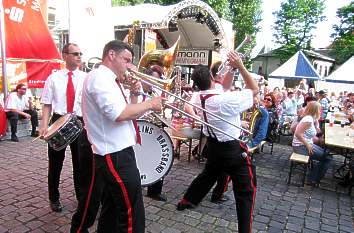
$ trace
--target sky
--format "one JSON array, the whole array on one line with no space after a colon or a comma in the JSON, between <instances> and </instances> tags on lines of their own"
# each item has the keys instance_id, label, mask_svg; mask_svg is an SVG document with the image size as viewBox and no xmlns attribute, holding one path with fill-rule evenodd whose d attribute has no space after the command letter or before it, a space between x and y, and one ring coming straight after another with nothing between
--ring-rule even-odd
<instances>
[{"instance_id":1,"label":"sky","mask_svg":"<svg viewBox=\"0 0 354 233\"><path fill-rule=\"evenodd\" d=\"M336 13L337 9L341 7L349 4L352 0L325 0L325 7L324 14L327 18L325 22L318 23L317 28L313 33L314 37L312 41L312 47L317 48L323 48L329 45L331 41L330 35L334 32L332 28L332 24L336 24L340 21L336 17ZM257 46L260 50L265 44L269 48L274 48L278 47L272 41L272 35L274 32L272 29L272 25L274 24L275 18L271 12L278 11L280 8L280 3L284 0L263 0L262 7L263 13L262 17L263 19L260 24L261 30L257 35Z\"/></svg>"}]
</instances>

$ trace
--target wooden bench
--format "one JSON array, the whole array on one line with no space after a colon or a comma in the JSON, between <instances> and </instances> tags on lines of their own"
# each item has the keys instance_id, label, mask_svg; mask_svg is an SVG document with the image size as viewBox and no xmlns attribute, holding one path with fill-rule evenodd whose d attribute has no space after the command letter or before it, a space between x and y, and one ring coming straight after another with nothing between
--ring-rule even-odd
<instances>
[{"instance_id":1,"label":"wooden bench","mask_svg":"<svg viewBox=\"0 0 354 233\"><path fill-rule=\"evenodd\" d=\"M288 182L286 183L290 184L291 180L292 172L298 167L300 167L300 171L301 169L303 172L302 186L304 186L305 181L308 167L309 165L309 156L307 155L298 154L293 152L290 157L290 169L289 173Z\"/></svg>"}]
</instances>

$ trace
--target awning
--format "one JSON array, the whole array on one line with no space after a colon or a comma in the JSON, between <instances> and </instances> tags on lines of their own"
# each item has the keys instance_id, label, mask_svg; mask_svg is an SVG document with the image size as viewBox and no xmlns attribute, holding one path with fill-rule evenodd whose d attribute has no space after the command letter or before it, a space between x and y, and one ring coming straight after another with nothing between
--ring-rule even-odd
<instances>
[{"instance_id":1,"label":"awning","mask_svg":"<svg viewBox=\"0 0 354 233\"><path fill-rule=\"evenodd\" d=\"M269 75L270 78L289 79L313 79L317 80L320 78L317 72L302 51L298 51L298 52L282 65L274 71Z\"/></svg>"},{"instance_id":2,"label":"awning","mask_svg":"<svg viewBox=\"0 0 354 233\"><path fill-rule=\"evenodd\" d=\"M326 78L325 80L326 82L343 83L353 84L354 82L353 68L354 66L354 56L353 56L349 59L336 70L327 77Z\"/></svg>"}]
</instances>

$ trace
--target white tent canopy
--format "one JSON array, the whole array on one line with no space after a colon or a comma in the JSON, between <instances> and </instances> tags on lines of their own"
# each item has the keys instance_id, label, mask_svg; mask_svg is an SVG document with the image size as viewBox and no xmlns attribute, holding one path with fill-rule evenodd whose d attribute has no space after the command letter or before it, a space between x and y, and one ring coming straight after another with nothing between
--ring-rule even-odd
<instances>
[{"instance_id":1,"label":"white tent canopy","mask_svg":"<svg viewBox=\"0 0 354 233\"><path fill-rule=\"evenodd\" d=\"M339 92L344 91L354 92L354 77L352 69L353 69L354 65L354 56L353 56L348 60L336 70L327 77L326 76L325 82L320 82L318 83L319 89L325 89L329 91L327 92L334 92L338 94Z\"/></svg>"},{"instance_id":2,"label":"white tent canopy","mask_svg":"<svg viewBox=\"0 0 354 233\"><path fill-rule=\"evenodd\" d=\"M353 73L354 61L354 55L336 70L327 77L326 77L325 81L328 82L343 83L354 84L354 77Z\"/></svg>"},{"instance_id":3,"label":"white tent canopy","mask_svg":"<svg viewBox=\"0 0 354 233\"><path fill-rule=\"evenodd\" d=\"M215 47L214 43L217 39L223 47L230 48L229 38L227 38L223 25L224 23L217 15L215 11L207 4L198 0L185 0L173 5L165 6L150 4L145 4L132 6L116 7L112 7L109 19L114 26L126 26L130 27L134 22L139 21L141 27L144 28L156 29L161 33L168 44L172 46L179 36L181 37L179 45L180 49L209 49L213 50ZM169 24L176 23L178 30L174 31L169 31Z\"/></svg>"},{"instance_id":4,"label":"white tent canopy","mask_svg":"<svg viewBox=\"0 0 354 233\"><path fill-rule=\"evenodd\" d=\"M185 0L173 5L164 6L153 4L144 4L132 6L111 7L111 0L76 0L74 1L68 1L68 6L62 8L62 19L60 25L57 30L65 30L69 29L70 41L78 44L84 53L83 60L87 60L92 57L96 57L101 56L104 44L115 38L115 30L131 28L139 20L139 28L156 30L167 44L167 45L172 46L180 35L180 41L179 45L180 49L191 50L214 50L217 41L228 50L233 48L233 36L232 23L225 20L220 19L215 12L209 5L202 1L196 0Z\"/></svg>"},{"instance_id":5,"label":"white tent canopy","mask_svg":"<svg viewBox=\"0 0 354 233\"><path fill-rule=\"evenodd\" d=\"M319 75L305 55L302 51L298 51L297 53L293 55L290 59L283 64L269 75L270 78L291 79L313 79L317 80L319 79Z\"/></svg>"}]
</instances>

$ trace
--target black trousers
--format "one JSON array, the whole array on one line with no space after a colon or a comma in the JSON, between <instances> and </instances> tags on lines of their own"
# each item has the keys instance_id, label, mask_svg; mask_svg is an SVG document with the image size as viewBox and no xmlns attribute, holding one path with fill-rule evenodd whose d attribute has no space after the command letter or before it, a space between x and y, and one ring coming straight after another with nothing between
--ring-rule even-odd
<instances>
[{"instance_id":1,"label":"black trousers","mask_svg":"<svg viewBox=\"0 0 354 233\"><path fill-rule=\"evenodd\" d=\"M11 133L12 135L16 135L17 131L17 126L19 118L20 119L25 119L23 116L15 112L13 112L9 111L11 112L6 112L6 116L8 120L9 118L11 129ZM27 114L31 115L31 119L32 133L33 135L36 131L36 127L38 127L38 115L37 111L33 110L24 110L23 112L27 113Z\"/></svg>"},{"instance_id":2,"label":"black trousers","mask_svg":"<svg viewBox=\"0 0 354 233\"><path fill-rule=\"evenodd\" d=\"M238 231L241 233L248 233L252 231L252 214L255 201L256 191L256 179L255 166L252 164L249 156L244 157L241 155L242 151L238 141L220 142L212 139L208 139L207 161L203 170L192 182L184 196L185 199L195 205L198 205L210 190L223 171L230 176L233 183L233 190L236 203L237 216L238 220Z\"/></svg>"},{"instance_id":3,"label":"black trousers","mask_svg":"<svg viewBox=\"0 0 354 233\"><path fill-rule=\"evenodd\" d=\"M66 148L59 151L56 151L48 145L48 157L49 161L48 168L48 183L49 201L54 202L59 201L60 196L59 189L60 177L65 157L65 152ZM73 175L75 193L77 200L79 200L80 194L80 182L79 161L78 142L79 138L75 139L70 145L71 153L72 157ZM61 116L57 114L53 114L51 120L51 124L60 118Z\"/></svg>"},{"instance_id":4,"label":"black trousers","mask_svg":"<svg viewBox=\"0 0 354 233\"><path fill-rule=\"evenodd\" d=\"M221 198L222 198L223 194L227 191L227 187L230 180L230 178L227 173L223 172L222 172L218 178L217 177L216 185L213 190L212 193L211 199L213 200L217 200Z\"/></svg>"},{"instance_id":5,"label":"black trousers","mask_svg":"<svg viewBox=\"0 0 354 233\"><path fill-rule=\"evenodd\" d=\"M162 192L163 183L163 179L160 180L153 184L148 186L147 191L147 196L153 197L151 196L157 196L161 194Z\"/></svg>"},{"instance_id":6,"label":"black trousers","mask_svg":"<svg viewBox=\"0 0 354 233\"><path fill-rule=\"evenodd\" d=\"M97 232L101 233L120 232L126 232L139 233L145 231L145 214L142 193L140 175L137 167L133 148L129 147L121 151L110 154L104 156L93 154L92 159L91 181L89 186L83 190L83 194L79 202L78 208L72 218L71 231L76 233L83 232L88 232L88 228L93 226L101 200L102 204L101 214L98 221Z\"/></svg>"},{"instance_id":7,"label":"black trousers","mask_svg":"<svg viewBox=\"0 0 354 233\"><path fill-rule=\"evenodd\" d=\"M75 213L73 214L72 219L70 232L73 233L79 232L88 233L88 228L94 224L101 202L101 198L103 193L103 184L96 179L95 170L95 158L91 148L91 145L87 139L87 135L84 129L83 132L79 137L79 166L81 178L81 195L79 199L77 208Z\"/></svg>"}]
</instances>

